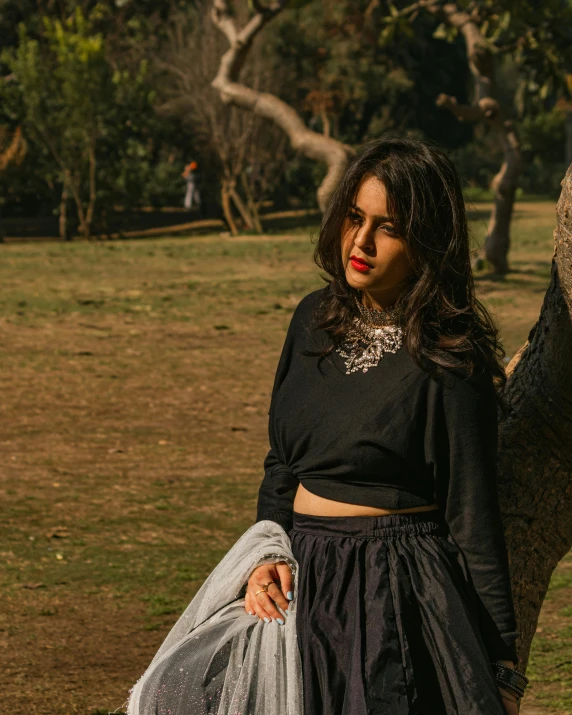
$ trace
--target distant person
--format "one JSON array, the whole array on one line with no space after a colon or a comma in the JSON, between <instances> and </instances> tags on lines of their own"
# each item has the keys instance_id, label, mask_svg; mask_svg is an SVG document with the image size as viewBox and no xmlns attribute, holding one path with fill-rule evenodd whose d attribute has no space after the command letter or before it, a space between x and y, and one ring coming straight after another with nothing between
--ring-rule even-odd
<instances>
[{"instance_id":1,"label":"distant person","mask_svg":"<svg viewBox=\"0 0 572 715\"><path fill-rule=\"evenodd\" d=\"M199 180L198 165L196 161L191 161L184 169L182 175L186 182L186 192L184 202L184 208L190 210L193 205L200 206L201 201L200 197Z\"/></svg>"}]
</instances>

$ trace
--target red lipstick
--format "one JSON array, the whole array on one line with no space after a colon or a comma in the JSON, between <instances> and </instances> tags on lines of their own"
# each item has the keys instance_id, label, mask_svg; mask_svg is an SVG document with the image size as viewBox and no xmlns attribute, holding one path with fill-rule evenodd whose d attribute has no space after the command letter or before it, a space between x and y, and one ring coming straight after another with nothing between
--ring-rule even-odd
<instances>
[{"instance_id":1,"label":"red lipstick","mask_svg":"<svg viewBox=\"0 0 572 715\"><path fill-rule=\"evenodd\" d=\"M367 272L373 267L363 259L354 255L350 255L350 260L352 267L356 270L360 272Z\"/></svg>"}]
</instances>

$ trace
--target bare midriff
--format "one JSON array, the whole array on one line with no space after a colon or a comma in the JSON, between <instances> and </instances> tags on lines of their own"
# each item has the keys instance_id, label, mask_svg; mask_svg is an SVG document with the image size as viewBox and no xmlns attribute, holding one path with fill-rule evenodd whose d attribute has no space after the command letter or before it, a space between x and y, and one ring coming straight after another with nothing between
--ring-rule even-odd
<instances>
[{"instance_id":1,"label":"bare midriff","mask_svg":"<svg viewBox=\"0 0 572 715\"><path fill-rule=\"evenodd\" d=\"M411 513L429 511L437 509L439 505L435 504L405 509L387 509L362 505L351 504L327 499L316 495L304 488L303 484L300 483L297 490L293 506L294 512L307 515L326 516L377 516L381 515Z\"/></svg>"}]
</instances>

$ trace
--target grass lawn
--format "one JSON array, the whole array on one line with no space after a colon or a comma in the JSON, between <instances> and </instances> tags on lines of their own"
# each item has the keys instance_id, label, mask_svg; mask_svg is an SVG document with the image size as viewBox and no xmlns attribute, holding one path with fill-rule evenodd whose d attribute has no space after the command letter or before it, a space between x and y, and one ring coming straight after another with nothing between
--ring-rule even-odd
<instances>
[{"instance_id":1,"label":"grass lawn","mask_svg":"<svg viewBox=\"0 0 572 715\"><path fill-rule=\"evenodd\" d=\"M120 708L172 624L212 568L254 518L256 494L267 449L267 412L275 367L291 313L304 294L324 284L310 258L315 225L283 235L230 238L213 236L95 243L0 245L2 435L0 439L0 551L3 567L0 572L0 684L11 715L90 715ZM518 204L513 235L512 272L498 279L485 270L476 276L479 295L499 320L508 357L522 345L538 314L549 279L555 218L553 204ZM572 712L570 631L572 626L572 560L558 567L542 614L530 669L530 703L561 714ZM472 213L475 240L482 239L487 206L479 205Z\"/></svg>"}]
</instances>

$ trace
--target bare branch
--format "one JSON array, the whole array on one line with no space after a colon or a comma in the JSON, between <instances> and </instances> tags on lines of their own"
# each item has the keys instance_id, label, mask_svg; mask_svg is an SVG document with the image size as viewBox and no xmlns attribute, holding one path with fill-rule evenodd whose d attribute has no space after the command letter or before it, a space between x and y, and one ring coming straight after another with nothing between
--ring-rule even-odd
<instances>
[{"instance_id":1,"label":"bare branch","mask_svg":"<svg viewBox=\"0 0 572 715\"><path fill-rule=\"evenodd\" d=\"M500 117L500 107L497 101L491 98L483 98L475 105L459 105L456 98L442 93L437 97L436 104L439 107L445 108L449 110L461 121L468 121L472 122L485 121L493 123Z\"/></svg>"},{"instance_id":2,"label":"bare branch","mask_svg":"<svg viewBox=\"0 0 572 715\"><path fill-rule=\"evenodd\" d=\"M253 6L257 13L259 13L270 19L277 14L283 9L286 4L287 0L277 0L269 5L267 6L261 3L260 0L252 0Z\"/></svg>"},{"instance_id":3,"label":"bare branch","mask_svg":"<svg viewBox=\"0 0 572 715\"><path fill-rule=\"evenodd\" d=\"M317 191L319 207L324 210L331 194L339 181L353 149L341 142L308 129L295 109L274 95L267 92L259 92L238 82L239 74L254 38L271 18L284 7L285 1L278 2L263 12L257 12L249 21L242 30L238 31L229 10L227 0L214 0L211 16L214 24L225 34L230 46L221 59L218 72L211 85L219 91L222 101L248 110L271 121L282 129L288 137L292 148L308 157L326 164L327 174ZM260 7L260 3L256 3L255 7Z\"/></svg>"}]
</instances>

